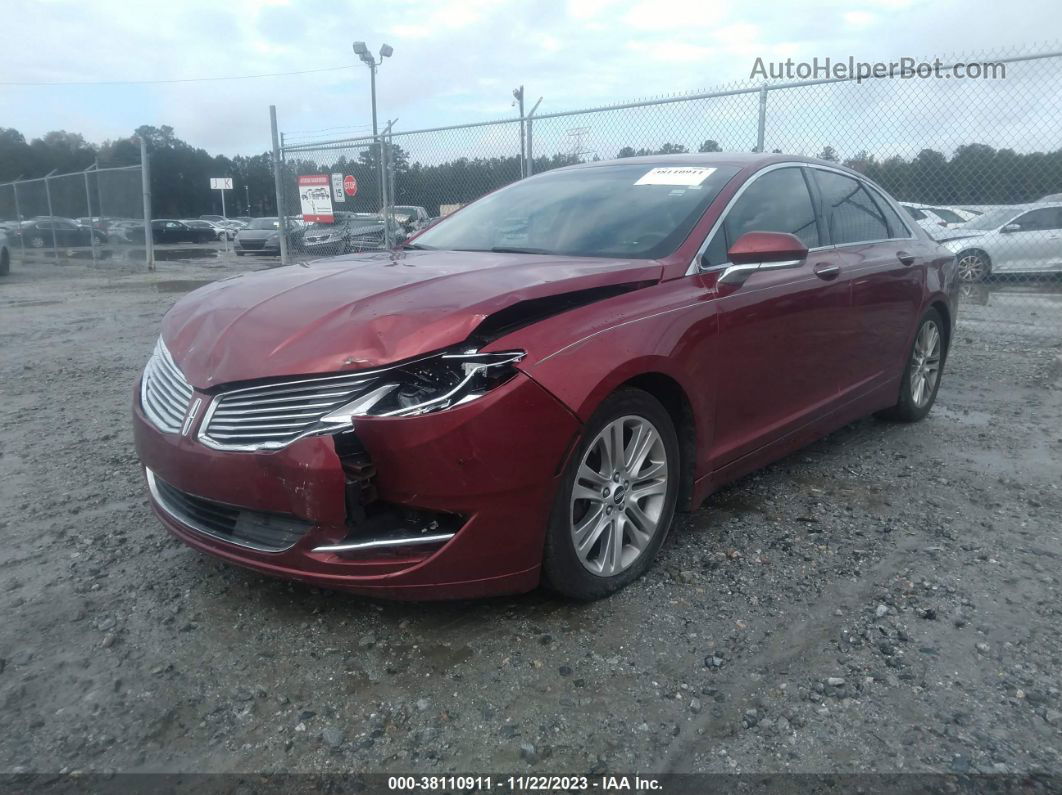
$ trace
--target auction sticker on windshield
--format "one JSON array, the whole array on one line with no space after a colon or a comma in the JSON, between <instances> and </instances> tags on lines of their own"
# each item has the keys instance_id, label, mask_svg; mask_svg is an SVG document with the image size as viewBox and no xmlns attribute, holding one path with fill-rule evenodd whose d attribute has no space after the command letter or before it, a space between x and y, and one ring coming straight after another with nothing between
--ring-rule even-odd
<instances>
[{"instance_id":1,"label":"auction sticker on windshield","mask_svg":"<svg viewBox=\"0 0 1062 795\"><path fill-rule=\"evenodd\" d=\"M650 170L633 184L638 185L650 185L683 186L690 187L699 185L717 169L713 168L692 167L658 167Z\"/></svg>"},{"instance_id":2,"label":"auction sticker on windshield","mask_svg":"<svg viewBox=\"0 0 1062 795\"><path fill-rule=\"evenodd\" d=\"M331 199L330 180L329 175L298 175L298 184L303 220L307 222L328 223L334 223L334 213Z\"/></svg>"}]
</instances>

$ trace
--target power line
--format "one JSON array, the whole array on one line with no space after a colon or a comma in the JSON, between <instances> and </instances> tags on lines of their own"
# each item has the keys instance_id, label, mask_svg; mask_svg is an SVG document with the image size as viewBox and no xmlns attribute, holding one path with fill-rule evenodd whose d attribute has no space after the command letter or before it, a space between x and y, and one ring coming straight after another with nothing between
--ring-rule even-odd
<instances>
[{"instance_id":1,"label":"power line","mask_svg":"<svg viewBox=\"0 0 1062 795\"><path fill-rule=\"evenodd\" d=\"M343 70L354 68L353 64L347 65L297 71L228 76L185 78L142 80L71 81L0 81L0 86L90 86L123 85L167 84L242 80L301 75Z\"/></svg>"}]
</instances>

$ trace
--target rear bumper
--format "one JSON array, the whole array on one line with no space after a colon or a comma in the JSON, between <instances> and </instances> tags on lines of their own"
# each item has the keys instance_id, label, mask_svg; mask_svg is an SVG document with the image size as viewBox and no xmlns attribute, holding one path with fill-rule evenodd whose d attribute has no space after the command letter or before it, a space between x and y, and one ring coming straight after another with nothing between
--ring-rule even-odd
<instances>
[{"instance_id":1,"label":"rear bumper","mask_svg":"<svg viewBox=\"0 0 1062 795\"><path fill-rule=\"evenodd\" d=\"M579 431L579 422L562 404L526 376L520 375L487 396L454 409L418 417L358 419L354 431L376 466L373 484L379 500L390 504L459 515L464 520L454 536L441 546L423 552L415 547L338 553L318 549L358 538L347 517L347 480L332 436L306 437L279 451L255 453L216 451L195 441L196 427L186 436L162 433L146 420L135 396L133 413L136 445L141 462L153 475L189 495L259 512L289 515L311 526L290 548L276 552L251 549L206 534L185 523L153 495L150 503L165 526L186 544L222 559L266 574L325 587L399 599L464 598L525 591L537 586L545 531L561 470Z\"/></svg>"}]
</instances>

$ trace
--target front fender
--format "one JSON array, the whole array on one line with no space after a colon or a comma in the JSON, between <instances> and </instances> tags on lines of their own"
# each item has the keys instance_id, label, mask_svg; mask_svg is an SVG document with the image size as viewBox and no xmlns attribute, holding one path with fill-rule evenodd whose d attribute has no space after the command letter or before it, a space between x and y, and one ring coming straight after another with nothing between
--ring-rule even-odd
<instances>
[{"instance_id":1,"label":"front fender","mask_svg":"<svg viewBox=\"0 0 1062 795\"><path fill-rule=\"evenodd\" d=\"M710 293L701 286L700 277L687 277L623 295L553 318L505 338L498 346L523 348L529 352L520 368L570 409L584 423L607 396L629 380L649 374L661 374L673 380L683 390L692 411L696 437L695 473L698 477L707 471L707 452L711 443L711 431L717 385L712 365L717 338L717 306Z\"/></svg>"}]
</instances>

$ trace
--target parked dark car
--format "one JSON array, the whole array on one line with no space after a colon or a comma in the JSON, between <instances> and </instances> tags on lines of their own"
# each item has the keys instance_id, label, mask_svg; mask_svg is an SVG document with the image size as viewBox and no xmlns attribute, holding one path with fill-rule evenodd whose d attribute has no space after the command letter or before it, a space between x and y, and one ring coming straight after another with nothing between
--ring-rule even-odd
<instances>
[{"instance_id":1,"label":"parked dark car","mask_svg":"<svg viewBox=\"0 0 1062 795\"><path fill-rule=\"evenodd\" d=\"M350 255L228 278L186 295L169 311L134 398L134 437L154 509L168 529L192 547L265 574L374 595L411 599L479 596L530 590L541 582L568 596L590 600L617 591L645 572L662 546L677 508L694 508L719 487L869 413L908 423L923 419L934 404L954 329L959 282L955 256L926 235L881 188L859 173L828 162L781 155L718 153L635 158L556 169L513 183L457 211L395 251Z\"/></svg>"},{"instance_id":2,"label":"parked dark car","mask_svg":"<svg viewBox=\"0 0 1062 795\"><path fill-rule=\"evenodd\" d=\"M279 219L275 217L253 218L248 225L237 232L234 241L234 251L239 256L249 253L272 255L280 255L280 244Z\"/></svg>"},{"instance_id":3,"label":"parked dark car","mask_svg":"<svg viewBox=\"0 0 1062 795\"><path fill-rule=\"evenodd\" d=\"M186 243L202 243L216 240L216 232L213 227L194 228L181 221L172 219L156 219L151 222L153 242L163 244ZM128 242L140 243L144 241L143 224L127 226L122 233Z\"/></svg>"},{"instance_id":4,"label":"parked dark car","mask_svg":"<svg viewBox=\"0 0 1062 795\"><path fill-rule=\"evenodd\" d=\"M315 223L310 225L303 232L301 247L303 251L324 256L383 249L385 244L383 217L377 214L344 213L340 212L335 214L335 220L333 224ZM399 225L395 224L395 241L402 240L407 236Z\"/></svg>"},{"instance_id":5,"label":"parked dark car","mask_svg":"<svg viewBox=\"0 0 1062 795\"><path fill-rule=\"evenodd\" d=\"M107 238L105 232L86 226L82 226L72 219L53 217L43 217L24 222L14 233L14 239L21 238L27 248L50 248L54 243L59 246L68 247L91 246L94 237L97 243L105 243Z\"/></svg>"}]
</instances>

